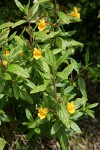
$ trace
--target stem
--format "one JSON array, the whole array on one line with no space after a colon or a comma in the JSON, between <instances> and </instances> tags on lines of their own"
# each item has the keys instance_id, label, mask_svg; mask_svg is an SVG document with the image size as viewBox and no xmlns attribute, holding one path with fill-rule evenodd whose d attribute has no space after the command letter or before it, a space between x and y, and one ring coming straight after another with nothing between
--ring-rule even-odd
<instances>
[{"instance_id":1,"label":"stem","mask_svg":"<svg viewBox=\"0 0 100 150\"><path fill-rule=\"evenodd\" d=\"M56 75L54 70L53 72L53 81L54 93L54 97L57 102L57 94L56 81Z\"/></svg>"},{"instance_id":2,"label":"stem","mask_svg":"<svg viewBox=\"0 0 100 150\"><path fill-rule=\"evenodd\" d=\"M55 5L55 12L56 22L55 29L57 29L57 24L58 26L57 21L58 18L57 13L57 0L54 0L55 4L54 7Z\"/></svg>"},{"instance_id":3,"label":"stem","mask_svg":"<svg viewBox=\"0 0 100 150\"><path fill-rule=\"evenodd\" d=\"M30 46L32 50L33 48L33 40L32 33L32 29L29 17L27 14L27 19L29 32L30 42Z\"/></svg>"},{"instance_id":4,"label":"stem","mask_svg":"<svg viewBox=\"0 0 100 150\"><path fill-rule=\"evenodd\" d=\"M32 33L32 29L30 24L30 20L28 24L29 24L29 28L30 40L30 44L32 50L33 48L33 39L31 33Z\"/></svg>"}]
</instances>

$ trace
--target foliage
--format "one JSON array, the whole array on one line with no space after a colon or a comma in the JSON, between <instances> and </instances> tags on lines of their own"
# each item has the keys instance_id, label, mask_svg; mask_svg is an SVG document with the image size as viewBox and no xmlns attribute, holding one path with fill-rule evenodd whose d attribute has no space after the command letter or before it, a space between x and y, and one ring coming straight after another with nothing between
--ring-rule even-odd
<instances>
[{"instance_id":1,"label":"foliage","mask_svg":"<svg viewBox=\"0 0 100 150\"><path fill-rule=\"evenodd\" d=\"M77 124L77 121L84 115L88 115L94 118L93 110L91 109L98 105L97 103L89 105L88 100L84 78L82 71L87 69L89 65L89 59L88 54L86 54L84 66L76 61L73 57L75 50L78 48L83 49L83 44L73 39L72 36L76 31L64 31L63 25L68 25L80 22L81 21L78 9L74 8L74 10L69 11L66 13L61 11L59 5L49 0L40 0L36 2L31 6L29 1L27 5L23 5L17 0L15 0L16 5L25 16L17 22L8 22L0 25L0 32L0 84L1 82L0 91L0 108L1 112L0 114L1 124L3 125L5 121L14 126L12 129L21 134L24 134L27 141L30 141L34 144L34 147L36 147L36 142L39 137L55 138L61 143L62 150L66 150L68 147L68 140L72 134L72 132L76 132L79 134L83 133ZM21 30L20 34L17 33L17 29L20 25L22 30ZM19 141L15 141L17 147L21 147ZM31 145L27 142L28 148L31 150ZM8 141L7 137L3 137Z\"/></svg>"}]
</instances>

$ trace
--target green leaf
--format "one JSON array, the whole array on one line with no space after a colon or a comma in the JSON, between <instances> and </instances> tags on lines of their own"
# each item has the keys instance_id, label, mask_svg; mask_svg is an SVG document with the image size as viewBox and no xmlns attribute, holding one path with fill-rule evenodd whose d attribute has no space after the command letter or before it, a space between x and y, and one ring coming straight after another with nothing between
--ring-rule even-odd
<instances>
[{"instance_id":1,"label":"green leaf","mask_svg":"<svg viewBox=\"0 0 100 150\"><path fill-rule=\"evenodd\" d=\"M72 39L68 39L64 42L66 42L66 46L69 47L78 46L83 47L83 44L82 43Z\"/></svg>"},{"instance_id":2,"label":"green leaf","mask_svg":"<svg viewBox=\"0 0 100 150\"><path fill-rule=\"evenodd\" d=\"M24 44L25 46L25 41L19 36L15 35L17 36L14 36L14 38L18 46L19 48L19 46L23 47Z\"/></svg>"},{"instance_id":3,"label":"green leaf","mask_svg":"<svg viewBox=\"0 0 100 150\"><path fill-rule=\"evenodd\" d=\"M68 57L68 56L73 54L73 48L70 48L66 50L58 60L57 65L58 67L61 63L65 62ZM55 53L54 52L54 54L55 54Z\"/></svg>"},{"instance_id":4,"label":"green leaf","mask_svg":"<svg viewBox=\"0 0 100 150\"><path fill-rule=\"evenodd\" d=\"M0 94L0 99L2 99L4 95L5 94Z\"/></svg>"},{"instance_id":5,"label":"green leaf","mask_svg":"<svg viewBox=\"0 0 100 150\"><path fill-rule=\"evenodd\" d=\"M60 104L60 105L57 104L56 108L57 114L59 118L66 127L66 128L70 128L69 113L68 115L67 110L64 104Z\"/></svg>"},{"instance_id":6,"label":"green leaf","mask_svg":"<svg viewBox=\"0 0 100 150\"><path fill-rule=\"evenodd\" d=\"M71 115L71 120L78 120L80 116L81 117L83 114L83 113L78 111L77 112L76 111L72 117Z\"/></svg>"},{"instance_id":7,"label":"green leaf","mask_svg":"<svg viewBox=\"0 0 100 150\"><path fill-rule=\"evenodd\" d=\"M48 50L46 51L45 52L45 62L49 65L54 68L56 67L56 58L52 51Z\"/></svg>"},{"instance_id":8,"label":"green leaf","mask_svg":"<svg viewBox=\"0 0 100 150\"><path fill-rule=\"evenodd\" d=\"M29 104L33 104L33 100L30 95L31 94L27 94L29 93L24 89L20 89L20 96L23 100L28 102Z\"/></svg>"},{"instance_id":9,"label":"green leaf","mask_svg":"<svg viewBox=\"0 0 100 150\"><path fill-rule=\"evenodd\" d=\"M63 51L63 49L59 48L54 49L52 52L54 53L52 54L57 54Z\"/></svg>"},{"instance_id":10,"label":"green leaf","mask_svg":"<svg viewBox=\"0 0 100 150\"><path fill-rule=\"evenodd\" d=\"M57 72L57 76L62 79L64 80L68 79L68 75L67 77L66 73L62 72Z\"/></svg>"},{"instance_id":11,"label":"green leaf","mask_svg":"<svg viewBox=\"0 0 100 150\"><path fill-rule=\"evenodd\" d=\"M59 11L58 14L60 20L62 24L69 24L69 22L70 24L69 19L65 13L61 11Z\"/></svg>"},{"instance_id":12,"label":"green leaf","mask_svg":"<svg viewBox=\"0 0 100 150\"><path fill-rule=\"evenodd\" d=\"M11 78L10 74L6 73L4 75L4 79L7 80L11 80Z\"/></svg>"},{"instance_id":13,"label":"green leaf","mask_svg":"<svg viewBox=\"0 0 100 150\"><path fill-rule=\"evenodd\" d=\"M0 117L3 122L10 122L11 121L9 116L5 114L5 112L1 115L0 113Z\"/></svg>"},{"instance_id":14,"label":"green leaf","mask_svg":"<svg viewBox=\"0 0 100 150\"><path fill-rule=\"evenodd\" d=\"M51 129L51 135L56 134L56 132L60 129L61 125L61 121L57 120L53 125Z\"/></svg>"},{"instance_id":15,"label":"green leaf","mask_svg":"<svg viewBox=\"0 0 100 150\"><path fill-rule=\"evenodd\" d=\"M64 40L60 37L57 37L56 40L56 44L58 47L59 48L66 49L66 45Z\"/></svg>"},{"instance_id":16,"label":"green leaf","mask_svg":"<svg viewBox=\"0 0 100 150\"><path fill-rule=\"evenodd\" d=\"M24 12L24 7L18 0L14 0L18 8L23 12Z\"/></svg>"},{"instance_id":17,"label":"green leaf","mask_svg":"<svg viewBox=\"0 0 100 150\"><path fill-rule=\"evenodd\" d=\"M70 75L74 68L74 65L73 64L69 64L62 72L57 72L57 76L61 78L62 79L68 79L69 74Z\"/></svg>"},{"instance_id":18,"label":"green leaf","mask_svg":"<svg viewBox=\"0 0 100 150\"><path fill-rule=\"evenodd\" d=\"M65 95L71 92L74 88L74 86L67 86L69 87L65 88L64 93Z\"/></svg>"},{"instance_id":19,"label":"green leaf","mask_svg":"<svg viewBox=\"0 0 100 150\"><path fill-rule=\"evenodd\" d=\"M39 4L37 3L35 3L31 8L29 12L30 18L32 19L36 13L39 7Z\"/></svg>"},{"instance_id":20,"label":"green leaf","mask_svg":"<svg viewBox=\"0 0 100 150\"><path fill-rule=\"evenodd\" d=\"M18 149L18 150L22 150L22 147L18 140L16 140L15 143Z\"/></svg>"},{"instance_id":21,"label":"green leaf","mask_svg":"<svg viewBox=\"0 0 100 150\"><path fill-rule=\"evenodd\" d=\"M61 128L57 133L57 137L61 146L62 150L68 150L69 143L68 142L68 137L66 133L66 129L62 126Z\"/></svg>"},{"instance_id":22,"label":"green leaf","mask_svg":"<svg viewBox=\"0 0 100 150\"><path fill-rule=\"evenodd\" d=\"M89 51L87 51L85 55L85 64L88 65L89 61Z\"/></svg>"},{"instance_id":23,"label":"green leaf","mask_svg":"<svg viewBox=\"0 0 100 150\"><path fill-rule=\"evenodd\" d=\"M7 44L8 37L10 30L9 28L5 28L5 30L4 28L0 34L0 48L1 46L1 45L5 43L6 42Z\"/></svg>"},{"instance_id":24,"label":"green leaf","mask_svg":"<svg viewBox=\"0 0 100 150\"><path fill-rule=\"evenodd\" d=\"M83 97L87 97L86 88L86 86L84 80L80 75L78 78L78 83L81 93L83 96Z\"/></svg>"},{"instance_id":25,"label":"green leaf","mask_svg":"<svg viewBox=\"0 0 100 150\"><path fill-rule=\"evenodd\" d=\"M27 79L25 79L26 82L25 83L26 85L33 89L37 86L34 84L34 83Z\"/></svg>"},{"instance_id":26,"label":"green leaf","mask_svg":"<svg viewBox=\"0 0 100 150\"><path fill-rule=\"evenodd\" d=\"M17 21L17 22L13 24L12 28L16 28L15 27L25 23L28 21L26 20L21 20Z\"/></svg>"},{"instance_id":27,"label":"green leaf","mask_svg":"<svg viewBox=\"0 0 100 150\"><path fill-rule=\"evenodd\" d=\"M39 39L43 42L46 40L53 38L59 34L59 32L52 32L48 34L46 34L46 36L41 39L41 38Z\"/></svg>"},{"instance_id":28,"label":"green leaf","mask_svg":"<svg viewBox=\"0 0 100 150\"><path fill-rule=\"evenodd\" d=\"M2 92L5 86L5 84L6 83L2 82L0 84L0 94Z\"/></svg>"},{"instance_id":29,"label":"green leaf","mask_svg":"<svg viewBox=\"0 0 100 150\"><path fill-rule=\"evenodd\" d=\"M23 77L24 78L29 78L30 76L27 71L23 69L23 68L16 64L12 64L8 66L8 71L18 75L19 76Z\"/></svg>"},{"instance_id":30,"label":"green leaf","mask_svg":"<svg viewBox=\"0 0 100 150\"><path fill-rule=\"evenodd\" d=\"M85 111L90 117L95 118L94 113L94 111L89 109L86 109Z\"/></svg>"},{"instance_id":31,"label":"green leaf","mask_svg":"<svg viewBox=\"0 0 100 150\"><path fill-rule=\"evenodd\" d=\"M30 0L29 0L28 4L25 6L24 11L26 15L28 15L30 3Z\"/></svg>"},{"instance_id":32,"label":"green leaf","mask_svg":"<svg viewBox=\"0 0 100 150\"><path fill-rule=\"evenodd\" d=\"M25 111L26 112L26 116L29 121L33 121L33 117L31 113L27 108Z\"/></svg>"},{"instance_id":33,"label":"green leaf","mask_svg":"<svg viewBox=\"0 0 100 150\"><path fill-rule=\"evenodd\" d=\"M13 82L13 90L15 98L18 100L20 96L20 90L17 84Z\"/></svg>"},{"instance_id":34,"label":"green leaf","mask_svg":"<svg viewBox=\"0 0 100 150\"><path fill-rule=\"evenodd\" d=\"M45 123L48 122L46 119L36 119L36 120L29 123L28 128L36 128Z\"/></svg>"},{"instance_id":35,"label":"green leaf","mask_svg":"<svg viewBox=\"0 0 100 150\"><path fill-rule=\"evenodd\" d=\"M41 92L45 90L48 85L48 82L45 82L44 84L36 87L32 90L30 91L31 95L33 93Z\"/></svg>"},{"instance_id":36,"label":"green leaf","mask_svg":"<svg viewBox=\"0 0 100 150\"><path fill-rule=\"evenodd\" d=\"M95 104L91 104L86 107L88 108L92 108L96 107L99 103L93 103Z\"/></svg>"},{"instance_id":37,"label":"green leaf","mask_svg":"<svg viewBox=\"0 0 100 150\"><path fill-rule=\"evenodd\" d=\"M86 106L85 105L87 101L87 98L85 97L81 97L83 98L77 98L74 102L76 110L77 109L82 106Z\"/></svg>"},{"instance_id":38,"label":"green leaf","mask_svg":"<svg viewBox=\"0 0 100 150\"><path fill-rule=\"evenodd\" d=\"M80 134L82 133L82 132L79 127L75 122L71 121L71 128L76 132Z\"/></svg>"},{"instance_id":39,"label":"green leaf","mask_svg":"<svg viewBox=\"0 0 100 150\"><path fill-rule=\"evenodd\" d=\"M75 94L71 94L68 98L68 101L72 100L76 95L76 92Z\"/></svg>"},{"instance_id":40,"label":"green leaf","mask_svg":"<svg viewBox=\"0 0 100 150\"><path fill-rule=\"evenodd\" d=\"M3 150L7 142L2 138L0 136L0 150Z\"/></svg>"},{"instance_id":41,"label":"green leaf","mask_svg":"<svg viewBox=\"0 0 100 150\"><path fill-rule=\"evenodd\" d=\"M8 39L10 42L16 35L17 31L16 31L10 35Z\"/></svg>"},{"instance_id":42,"label":"green leaf","mask_svg":"<svg viewBox=\"0 0 100 150\"><path fill-rule=\"evenodd\" d=\"M43 70L45 72L49 74L50 76L50 69L48 65L44 60L45 59L41 58L41 62L40 66Z\"/></svg>"},{"instance_id":43,"label":"green leaf","mask_svg":"<svg viewBox=\"0 0 100 150\"><path fill-rule=\"evenodd\" d=\"M14 23L8 22L6 23L2 23L4 24L0 25L0 30L4 28L8 28L13 26Z\"/></svg>"}]
</instances>

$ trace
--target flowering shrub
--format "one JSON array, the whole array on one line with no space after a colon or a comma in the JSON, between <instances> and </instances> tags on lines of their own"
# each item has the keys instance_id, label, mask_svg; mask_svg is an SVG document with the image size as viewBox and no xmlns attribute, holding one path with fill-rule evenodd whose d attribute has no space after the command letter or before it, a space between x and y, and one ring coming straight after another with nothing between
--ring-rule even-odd
<instances>
[{"instance_id":1,"label":"flowering shrub","mask_svg":"<svg viewBox=\"0 0 100 150\"><path fill-rule=\"evenodd\" d=\"M58 140L61 146L62 150L68 149L68 140L72 134L72 132L82 133L81 130L77 124L77 121L84 115L88 115L94 118L93 112L94 111L90 109L98 105L97 103L89 105L88 100L84 78L82 74L82 70L87 68L89 64L88 63L89 57L86 53L85 60L86 64L84 67L81 63L77 63L73 58L72 55L74 55L76 48L80 47L82 50L83 44L71 38L75 31L64 31L64 24L70 25L72 23L81 21L80 19L80 15L76 6L73 13L65 13L61 11L57 3L53 4L50 0L43 0L35 1L32 7L29 2L25 7L17 0L14 1L22 13L23 11L24 17L16 23L10 22L5 23L0 26L0 66L0 84L1 82L0 91L0 110L1 108L0 119L2 125L4 121L14 124L13 128L16 132L19 127L19 133L24 134L27 141L34 139L35 141L33 147L35 147L37 139L40 137L54 138ZM23 26L22 30L20 34L17 33L17 26ZM11 34L10 30L15 28L15 32ZM6 110L10 105L11 110L10 108L10 113ZM28 149L31 149L30 143ZM4 137L6 141L7 141L7 137ZM14 114L10 116L10 114ZM18 142L16 145L18 146Z\"/></svg>"}]
</instances>

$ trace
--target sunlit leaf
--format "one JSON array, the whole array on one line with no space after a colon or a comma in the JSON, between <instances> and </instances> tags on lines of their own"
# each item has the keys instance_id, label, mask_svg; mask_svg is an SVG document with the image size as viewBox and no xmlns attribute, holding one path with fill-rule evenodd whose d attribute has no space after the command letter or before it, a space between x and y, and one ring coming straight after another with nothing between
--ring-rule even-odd
<instances>
[{"instance_id":1,"label":"sunlit leaf","mask_svg":"<svg viewBox=\"0 0 100 150\"><path fill-rule=\"evenodd\" d=\"M12 64L8 66L8 71L18 75L19 76L23 77L24 78L29 78L30 76L27 71L18 65L16 64Z\"/></svg>"},{"instance_id":2,"label":"sunlit leaf","mask_svg":"<svg viewBox=\"0 0 100 150\"><path fill-rule=\"evenodd\" d=\"M2 138L0 136L0 150L3 150L7 142Z\"/></svg>"}]
</instances>

